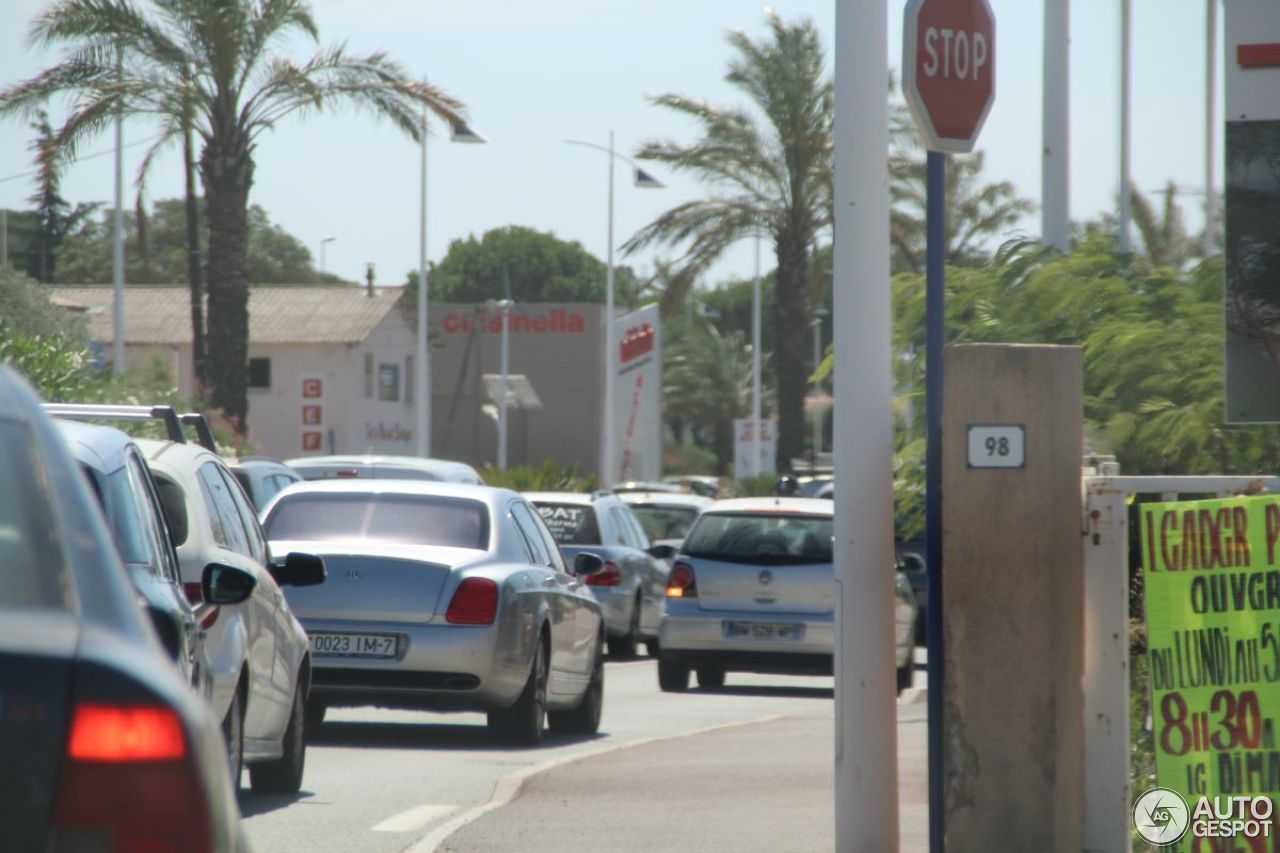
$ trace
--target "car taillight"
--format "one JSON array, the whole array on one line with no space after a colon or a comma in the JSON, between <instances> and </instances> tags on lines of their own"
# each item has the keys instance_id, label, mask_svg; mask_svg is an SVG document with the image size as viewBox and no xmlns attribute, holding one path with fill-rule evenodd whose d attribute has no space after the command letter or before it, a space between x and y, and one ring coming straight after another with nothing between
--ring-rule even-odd
<instances>
[{"instance_id":1,"label":"car taillight","mask_svg":"<svg viewBox=\"0 0 1280 853\"><path fill-rule=\"evenodd\" d=\"M446 613L446 621L451 624L482 625L492 624L496 617L499 591L496 582L486 578L466 578L459 586L455 592Z\"/></svg>"},{"instance_id":2,"label":"car taillight","mask_svg":"<svg viewBox=\"0 0 1280 853\"><path fill-rule=\"evenodd\" d=\"M696 577L692 566L686 562L678 561L673 566L669 575L666 593L667 597L676 598L697 597Z\"/></svg>"},{"instance_id":3,"label":"car taillight","mask_svg":"<svg viewBox=\"0 0 1280 853\"><path fill-rule=\"evenodd\" d=\"M621 582L621 573L618 565L615 562L609 561L604 563L604 567L600 572L593 575L588 575L585 579L586 585L607 587L618 586Z\"/></svg>"},{"instance_id":4,"label":"car taillight","mask_svg":"<svg viewBox=\"0 0 1280 853\"><path fill-rule=\"evenodd\" d=\"M53 811L53 850L83 850L212 851L212 825L203 780L187 742L181 719L172 709L158 706L82 703L74 710Z\"/></svg>"}]
</instances>

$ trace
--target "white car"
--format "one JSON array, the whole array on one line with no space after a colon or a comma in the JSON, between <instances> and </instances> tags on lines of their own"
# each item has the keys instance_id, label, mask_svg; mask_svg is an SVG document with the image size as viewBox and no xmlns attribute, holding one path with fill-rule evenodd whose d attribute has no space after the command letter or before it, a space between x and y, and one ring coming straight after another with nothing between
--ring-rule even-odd
<instances>
[{"instance_id":1,"label":"white car","mask_svg":"<svg viewBox=\"0 0 1280 853\"><path fill-rule=\"evenodd\" d=\"M281 592L280 584L311 585L324 581L324 561L312 555L290 553L282 565L274 564L258 520L239 485L219 456L197 445L138 439L157 485L189 598L198 598L199 583L205 568L213 563L247 571L257 580L252 596L242 604L214 609L202 622L213 685L211 702L214 713L222 720L233 782L238 785L242 765L248 765L254 790L295 792L300 788L305 760L304 706L312 677L308 639Z\"/></svg>"},{"instance_id":2,"label":"white car","mask_svg":"<svg viewBox=\"0 0 1280 853\"><path fill-rule=\"evenodd\" d=\"M833 503L828 500L780 497L721 500L705 510L686 537L669 576L665 613L661 622L658 673L660 689L667 691L687 690L690 671L695 670L700 687L721 688L727 671L829 675L833 672L836 591L833 564ZM895 660L898 693L910 685L917 605L909 583L901 572L895 572L895 600L883 603L893 609L895 621Z\"/></svg>"},{"instance_id":3,"label":"white car","mask_svg":"<svg viewBox=\"0 0 1280 853\"><path fill-rule=\"evenodd\" d=\"M689 530L701 512L714 503L713 499L696 494L640 491L620 493L619 498L628 505L652 543L669 545L678 550Z\"/></svg>"}]
</instances>

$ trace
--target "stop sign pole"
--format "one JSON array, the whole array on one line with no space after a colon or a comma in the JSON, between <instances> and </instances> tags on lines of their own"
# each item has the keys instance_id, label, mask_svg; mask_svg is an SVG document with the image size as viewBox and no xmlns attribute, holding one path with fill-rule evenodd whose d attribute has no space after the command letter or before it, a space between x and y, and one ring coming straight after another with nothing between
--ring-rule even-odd
<instances>
[{"instance_id":1,"label":"stop sign pole","mask_svg":"<svg viewBox=\"0 0 1280 853\"><path fill-rule=\"evenodd\" d=\"M942 626L943 598L942 549L941 434L943 399L943 353L945 338L945 271L946 153L970 153L994 99L995 21L987 0L909 0L904 11L903 93L928 152L926 170L927 192L926 215L926 555L928 579L927 624L928 676L929 832L931 853L943 853L945 846L944 727L945 654Z\"/></svg>"}]
</instances>

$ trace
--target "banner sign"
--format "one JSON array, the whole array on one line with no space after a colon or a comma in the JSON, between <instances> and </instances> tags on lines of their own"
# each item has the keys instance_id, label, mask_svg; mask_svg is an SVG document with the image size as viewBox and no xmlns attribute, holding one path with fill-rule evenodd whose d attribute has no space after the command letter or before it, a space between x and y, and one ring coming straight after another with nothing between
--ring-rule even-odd
<instances>
[{"instance_id":1,"label":"banner sign","mask_svg":"<svg viewBox=\"0 0 1280 853\"><path fill-rule=\"evenodd\" d=\"M603 478L606 483L634 480L657 481L662 477L662 401L661 320L657 305L650 305L617 318L614 325L612 367L615 372L613 391L614 462L611 470L617 474Z\"/></svg>"},{"instance_id":2,"label":"banner sign","mask_svg":"<svg viewBox=\"0 0 1280 853\"><path fill-rule=\"evenodd\" d=\"M1176 850L1272 850L1276 840L1272 825L1275 801L1280 798L1280 749L1276 741L1280 710L1280 495L1142 505L1141 524L1149 667L1152 695L1152 722L1158 785L1185 797L1185 835ZM1142 833L1141 816L1135 811L1135 825Z\"/></svg>"}]
</instances>

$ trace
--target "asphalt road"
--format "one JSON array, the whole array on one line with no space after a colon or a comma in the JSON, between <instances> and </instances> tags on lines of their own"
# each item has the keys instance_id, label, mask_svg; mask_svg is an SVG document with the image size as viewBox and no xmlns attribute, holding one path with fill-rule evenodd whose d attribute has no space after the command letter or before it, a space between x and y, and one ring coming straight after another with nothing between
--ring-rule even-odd
<instances>
[{"instance_id":1,"label":"asphalt road","mask_svg":"<svg viewBox=\"0 0 1280 853\"><path fill-rule=\"evenodd\" d=\"M653 660L607 663L605 711L599 735L585 739L550 734L540 748L515 748L490 742L481 714L439 714L363 709L332 710L318 741L309 744L303 791L295 797L241 793L246 829L256 851L412 851L416 853L576 849L615 850L632 849L602 842L612 835L579 837L574 826L607 825L606 814L627 815L643 802L645 818L625 832L638 849L665 850L669 827L657 818L665 807L663 782L679 765L679 756L696 745L702 757L683 769L705 775L707 803L714 802L717 755L739 760L726 768L748 793L721 788L737 812L719 810L750 835L751 819L782 830L753 804L752 789L770 803L771 748L783 748L792 768L803 767L806 778L789 786L812 806L790 812L795 820L814 828L831 826L830 740L834 705L831 678L798 678L730 674L723 690L667 694L659 692ZM715 844L711 827L704 842L687 849L744 851L751 846ZM533 847L527 830L531 812L544 824ZM903 704L900 716L923 720L923 705ZM646 840L642 833L647 825L660 835Z\"/></svg>"}]
</instances>

